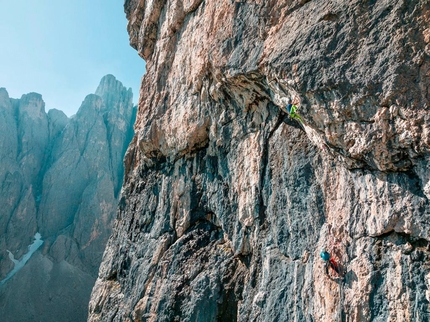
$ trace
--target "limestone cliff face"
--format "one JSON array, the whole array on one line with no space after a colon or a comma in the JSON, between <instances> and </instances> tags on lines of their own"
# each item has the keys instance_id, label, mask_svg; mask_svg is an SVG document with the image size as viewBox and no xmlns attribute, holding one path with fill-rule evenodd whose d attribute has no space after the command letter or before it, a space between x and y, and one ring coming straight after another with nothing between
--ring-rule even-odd
<instances>
[{"instance_id":1,"label":"limestone cliff face","mask_svg":"<svg viewBox=\"0 0 430 322\"><path fill-rule=\"evenodd\" d=\"M8 249L18 261L26 253L36 232L41 233L44 244L31 258L24 268L5 283L0 283L0 312L4 321L86 321L89 295L95 280L106 242L110 234L117 205L119 192L123 177L123 157L134 132L132 128L135 116L131 90L126 88L110 74L102 79L95 94L88 95L76 115L69 119L62 111L50 110L47 114L41 95L34 93L24 95L18 100L8 98L6 90L0 89L0 261L0 280L4 279L14 266L8 255Z\"/></svg>"},{"instance_id":2,"label":"limestone cliff face","mask_svg":"<svg viewBox=\"0 0 430 322\"><path fill-rule=\"evenodd\" d=\"M131 44L147 62L147 73L143 79L134 138L126 154L126 177L115 227L107 247L90 303L89 321L428 321L430 312L430 270L429 261L430 221L430 3L426 1L290 1L126 0L125 5ZM345 277L326 276L323 262L319 255L321 247L326 248L341 267ZM302 123L288 118L285 107L290 96L297 105Z\"/></svg>"},{"instance_id":3,"label":"limestone cliff face","mask_svg":"<svg viewBox=\"0 0 430 322\"><path fill-rule=\"evenodd\" d=\"M49 117L45 112L45 106L40 94L32 93L25 95L19 100L10 99L6 90L3 87L0 91L1 135L0 144L1 148L0 157L0 180L1 184L0 203L1 214L0 219L0 246L1 251L0 258L0 274L2 279L14 264L7 257L6 249L12 250L18 259L23 255L37 230L37 209L36 202L40 186L40 176L45 160L45 154L49 144Z\"/></svg>"}]
</instances>

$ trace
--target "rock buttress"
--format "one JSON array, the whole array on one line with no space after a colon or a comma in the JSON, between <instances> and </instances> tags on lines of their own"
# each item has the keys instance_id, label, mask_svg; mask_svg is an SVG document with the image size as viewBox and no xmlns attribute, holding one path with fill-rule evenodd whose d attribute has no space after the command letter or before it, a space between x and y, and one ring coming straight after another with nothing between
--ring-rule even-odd
<instances>
[{"instance_id":1,"label":"rock buttress","mask_svg":"<svg viewBox=\"0 0 430 322\"><path fill-rule=\"evenodd\" d=\"M235 1L167 0L138 1L128 0L125 4L131 44L147 62L147 72L143 79L135 135L126 155L126 175L115 228L107 247L90 303L90 321L369 321L375 320L426 321L429 317L429 298L430 136L429 108L430 82L430 4L426 1ZM324 246L339 263L344 274L344 280L326 277L319 253ZM284 111L289 97L297 104L302 123L289 119Z\"/></svg>"}]
</instances>

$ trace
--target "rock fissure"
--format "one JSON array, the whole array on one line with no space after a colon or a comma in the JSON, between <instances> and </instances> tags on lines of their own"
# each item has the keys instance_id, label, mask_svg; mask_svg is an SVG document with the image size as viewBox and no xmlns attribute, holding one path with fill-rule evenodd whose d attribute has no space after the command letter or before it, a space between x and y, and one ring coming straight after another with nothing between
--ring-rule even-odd
<instances>
[{"instance_id":1,"label":"rock fissure","mask_svg":"<svg viewBox=\"0 0 430 322\"><path fill-rule=\"evenodd\" d=\"M264 227L266 219L266 206L264 200L263 194L267 168L269 156L268 157L269 142L275 132L278 130L285 118L285 114L280 110L276 123L273 128L269 133L267 139L264 140L262 154L261 164L261 168L258 192L259 190L259 223L260 227Z\"/></svg>"}]
</instances>

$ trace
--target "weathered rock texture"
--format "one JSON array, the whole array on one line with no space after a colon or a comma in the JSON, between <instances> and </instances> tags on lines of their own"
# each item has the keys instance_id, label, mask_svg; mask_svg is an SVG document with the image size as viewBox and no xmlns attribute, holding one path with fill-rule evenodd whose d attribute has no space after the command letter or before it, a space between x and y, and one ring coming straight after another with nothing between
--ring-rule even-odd
<instances>
[{"instance_id":1,"label":"weathered rock texture","mask_svg":"<svg viewBox=\"0 0 430 322\"><path fill-rule=\"evenodd\" d=\"M114 232L109 241L90 303L90 321L428 321L430 317L430 203L430 1L341 1L319 0L308 1L156 0L147 1L127 0L125 4L131 44L147 62L147 73L143 79L134 138L126 155L126 177ZM342 266L344 281L326 276L319 252L325 246ZM284 112L288 96L298 104L303 124L290 120Z\"/></svg>"},{"instance_id":2,"label":"weathered rock texture","mask_svg":"<svg viewBox=\"0 0 430 322\"><path fill-rule=\"evenodd\" d=\"M132 125L135 117L131 89L127 89L111 75L107 75L101 81L96 93L87 96L76 115L69 119L63 112L56 110L46 112L41 95L34 93L23 95L20 100L10 99L5 89L0 90L0 281L14 266L8 256L7 249L18 259L25 255L36 231L41 233L44 244L23 269L0 287L0 312L2 321L85 321L90 293L95 280L106 242L111 232L123 176L123 155L133 135Z\"/></svg>"}]
</instances>

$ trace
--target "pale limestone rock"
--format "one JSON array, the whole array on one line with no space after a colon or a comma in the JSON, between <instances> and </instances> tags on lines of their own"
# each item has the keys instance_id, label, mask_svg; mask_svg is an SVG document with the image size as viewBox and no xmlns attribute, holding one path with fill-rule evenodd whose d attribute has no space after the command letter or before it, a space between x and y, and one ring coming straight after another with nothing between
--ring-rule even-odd
<instances>
[{"instance_id":1,"label":"pale limestone rock","mask_svg":"<svg viewBox=\"0 0 430 322\"><path fill-rule=\"evenodd\" d=\"M126 155L126 175L115 228L109 241L90 304L90 321L428 321L430 309L428 295L430 211L429 189L430 127L430 65L428 37L429 7L425 0L408 3L390 0L374 1L243 1L125 0L131 44L147 62L147 73L143 78L134 138ZM326 276L323 262L318 255L322 247L328 249L345 274L342 280ZM287 117L285 105L289 97L297 106L303 125Z\"/></svg>"}]
</instances>

